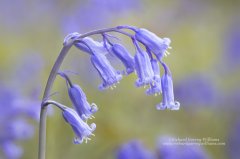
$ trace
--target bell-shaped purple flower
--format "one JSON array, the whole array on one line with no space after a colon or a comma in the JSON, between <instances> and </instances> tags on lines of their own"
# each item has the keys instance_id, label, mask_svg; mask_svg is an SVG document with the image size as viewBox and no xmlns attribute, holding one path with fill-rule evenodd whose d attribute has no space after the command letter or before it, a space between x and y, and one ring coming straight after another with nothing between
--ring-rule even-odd
<instances>
[{"instance_id":1,"label":"bell-shaped purple flower","mask_svg":"<svg viewBox=\"0 0 240 159\"><path fill-rule=\"evenodd\" d=\"M174 110L179 110L180 104L179 102L175 101L174 100L173 84L171 75L169 70L167 66L163 63L162 64L164 68L165 72L161 80L162 86L162 103L159 104L155 107L159 110L163 110L167 108L167 109Z\"/></svg>"},{"instance_id":2,"label":"bell-shaped purple flower","mask_svg":"<svg viewBox=\"0 0 240 159\"><path fill-rule=\"evenodd\" d=\"M135 30L136 34L135 35L136 40L137 40L143 44L151 50L156 56L160 61L165 54L167 49L171 47L169 46L171 42L172 41L168 38L163 38L163 39L159 37L155 34L145 29L141 28Z\"/></svg>"},{"instance_id":3,"label":"bell-shaped purple flower","mask_svg":"<svg viewBox=\"0 0 240 159\"><path fill-rule=\"evenodd\" d=\"M80 118L75 110L67 107L65 107L62 113L64 118L66 122L70 124L76 136L74 139L74 143L76 144L80 144L81 143L85 140L87 144L87 140L90 140L89 136L95 136L91 133L96 129L96 127L95 123L92 123L90 126L86 123Z\"/></svg>"},{"instance_id":4,"label":"bell-shaped purple flower","mask_svg":"<svg viewBox=\"0 0 240 159\"><path fill-rule=\"evenodd\" d=\"M113 44L111 48L113 54L115 55L119 58L126 68L126 73L127 75L133 72L134 70L134 59L132 55L127 51L125 47L120 44Z\"/></svg>"},{"instance_id":5,"label":"bell-shaped purple flower","mask_svg":"<svg viewBox=\"0 0 240 159\"><path fill-rule=\"evenodd\" d=\"M134 57L135 62L135 66L136 72L138 76L138 78L135 84L136 84L137 88L138 87L144 86L152 83L153 81L154 74L153 71L150 60L149 55L147 53L137 49L137 52Z\"/></svg>"},{"instance_id":6,"label":"bell-shaped purple flower","mask_svg":"<svg viewBox=\"0 0 240 159\"><path fill-rule=\"evenodd\" d=\"M98 108L96 104L94 103L93 103L90 105L85 94L79 85L73 84L72 83L68 76L64 73L63 72L59 72L59 75L63 77L66 81L68 85L68 93L72 103L73 103L73 105L78 114L83 120L87 120L89 117L90 119L92 118L94 113L97 112Z\"/></svg>"},{"instance_id":7,"label":"bell-shaped purple flower","mask_svg":"<svg viewBox=\"0 0 240 159\"><path fill-rule=\"evenodd\" d=\"M117 159L154 159L154 155L148 150L147 150L141 142L137 140L133 140L129 142L125 144L124 144L118 149L117 154Z\"/></svg>"},{"instance_id":8,"label":"bell-shaped purple flower","mask_svg":"<svg viewBox=\"0 0 240 159\"><path fill-rule=\"evenodd\" d=\"M162 92L161 79L160 74L160 70L158 62L156 59L152 59L151 61L151 65L153 70L154 76L153 78L154 82L150 84L150 88L148 89L147 89L146 93L147 95L151 95L155 94L156 95L161 93Z\"/></svg>"},{"instance_id":9,"label":"bell-shaped purple flower","mask_svg":"<svg viewBox=\"0 0 240 159\"><path fill-rule=\"evenodd\" d=\"M109 87L115 86L115 84L119 82L122 78L122 77L121 73L117 71L113 68L108 60L105 55L96 53L91 56L91 61L93 65L96 69L101 77L103 81L103 82L99 87L100 91L101 90L105 89Z\"/></svg>"},{"instance_id":10,"label":"bell-shaped purple flower","mask_svg":"<svg viewBox=\"0 0 240 159\"><path fill-rule=\"evenodd\" d=\"M87 100L86 96L82 89L81 89L79 85L73 85L73 86L69 88L68 92L71 100L75 108L75 109L79 115L83 120L87 120L88 118L92 118L94 113L97 112L98 108L96 104L94 103L93 103L90 105Z\"/></svg>"},{"instance_id":11,"label":"bell-shaped purple flower","mask_svg":"<svg viewBox=\"0 0 240 159\"><path fill-rule=\"evenodd\" d=\"M86 37L80 40L82 41L77 43L76 42L75 46L82 51L86 52L90 54L92 54L94 52L100 54L104 54L104 55L108 53L108 52L103 42L100 42L96 41L89 37Z\"/></svg>"}]
</instances>

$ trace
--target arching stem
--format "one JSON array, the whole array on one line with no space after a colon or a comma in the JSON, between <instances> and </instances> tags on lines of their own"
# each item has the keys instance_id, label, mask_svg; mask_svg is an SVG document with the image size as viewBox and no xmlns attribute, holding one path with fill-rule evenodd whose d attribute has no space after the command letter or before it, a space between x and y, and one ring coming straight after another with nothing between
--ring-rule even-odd
<instances>
[{"instance_id":1,"label":"arching stem","mask_svg":"<svg viewBox=\"0 0 240 159\"><path fill-rule=\"evenodd\" d=\"M64 45L54 65L53 66L46 85L42 101L42 103L40 115L39 134L39 144L38 155L38 159L45 159L46 149L46 127L47 109L47 105L44 105L45 101L48 100L49 96L50 96L51 90L52 87L58 72L63 61L68 52L72 46L73 44L74 46L75 40L70 42ZM82 39L82 38L96 34L102 34L106 32L117 32L123 34L127 36L132 37L132 35L126 32L120 30L116 27L117 28L110 28L97 30L93 31L83 34L75 41L80 40Z\"/></svg>"}]
</instances>

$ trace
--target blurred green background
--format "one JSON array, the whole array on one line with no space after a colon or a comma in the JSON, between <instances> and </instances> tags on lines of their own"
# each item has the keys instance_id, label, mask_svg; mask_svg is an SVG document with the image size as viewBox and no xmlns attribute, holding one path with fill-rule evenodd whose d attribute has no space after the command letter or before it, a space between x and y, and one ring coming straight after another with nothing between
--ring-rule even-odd
<instances>
[{"instance_id":1,"label":"blurred green background","mask_svg":"<svg viewBox=\"0 0 240 159\"><path fill-rule=\"evenodd\" d=\"M68 33L76 31L82 33L95 29L127 24L149 29L161 37L169 37L172 41L171 45L173 49L168 51L172 54L164 59L171 69L176 93L175 97L181 104L181 109L177 111L157 111L154 106L161 101L161 96L154 97L146 96L143 88L135 88L134 83L136 78L134 74L124 78L114 90L99 91L97 88L101 81L96 72L91 65L88 55L73 48L62 66L62 70L71 70L80 74L80 76L71 75L71 78L82 87L86 94L89 102L95 102L100 109L95 115L95 119L87 121L96 123L97 128L91 141L87 144L76 145L72 144L73 133L71 128L64 121L60 111L54 108L54 114L49 116L47 124L47 158L58 159L74 158L95 159L112 159L119 145L131 139L141 139L151 150L155 150L156 140L160 135L170 135L183 138L188 137L197 138L210 137L217 138L226 143L226 146L205 146L206 151L212 158L223 159L230 158L230 152L228 142L235 125L239 119L239 96L236 92L240 92L240 55L239 48L232 52L231 35L239 34L240 22L240 3L236 0L225 1L176 0L168 1L158 0L100 1L95 0L87 1L62 0L42 1L18 0L9 2L2 0L0 4L0 75L1 81L18 80L16 76L12 76L21 58L33 54L39 53L44 62L43 68L39 72L39 78L31 80L30 88L34 85L39 87L42 95L50 70L62 46L63 39ZM38 123L34 122L36 130L34 138L21 142L25 152L23 158L36 158L38 145ZM60 92L52 98L58 101L70 106L65 82L58 77L52 92ZM204 78L207 85L195 84L189 86L187 91L183 89L191 82L186 81L193 76L198 76L194 79ZM180 84L185 80L185 86ZM34 59L33 62L30 67L35 65ZM127 40L126 45L131 47ZM235 47L240 47L238 42ZM206 86L207 90L201 90ZM196 97L190 96L196 93ZM208 101L204 100L212 96Z\"/></svg>"}]
</instances>

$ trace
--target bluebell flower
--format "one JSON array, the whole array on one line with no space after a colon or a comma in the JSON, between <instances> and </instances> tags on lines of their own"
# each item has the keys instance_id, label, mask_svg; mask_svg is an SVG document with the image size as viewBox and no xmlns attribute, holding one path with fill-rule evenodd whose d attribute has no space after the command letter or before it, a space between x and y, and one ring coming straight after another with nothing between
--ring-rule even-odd
<instances>
[{"instance_id":1,"label":"bluebell flower","mask_svg":"<svg viewBox=\"0 0 240 159\"><path fill-rule=\"evenodd\" d=\"M147 88L146 94L149 95L154 95L152 94L156 95L161 93L162 91L161 79L160 74L160 70L158 62L156 59L151 59L151 64L154 74L153 81L154 79L153 83L150 84L150 88L148 90Z\"/></svg>"},{"instance_id":2,"label":"bluebell flower","mask_svg":"<svg viewBox=\"0 0 240 159\"><path fill-rule=\"evenodd\" d=\"M168 48L172 48L169 46L171 42L172 41L168 38L163 38L163 39L159 37L155 34L151 32L146 29L140 28L135 30L135 38L151 50L156 56L159 60L162 60L162 57L165 55L167 55L167 52L166 52Z\"/></svg>"},{"instance_id":3,"label":"bluebell flower","mask_svg":"<svg viewBox=\"0 0 240 159\"><path fill-rule=\"evenodd\" d=\"M137 87L139 87L147 85L152 83L153 81L154 73L151 64L149 56L147 52L142 51L135 40L132 41L134 42L136 49L136 53L134 57L135 62L135 66L136 72L138 76L138 78L136 82L135 83Z\"/></svg>"},{"instance_id":4,"label":"bluebell flower","mask_svg":"<svg viewBox=\"0 0 240 159\"><path fill-rule=\"evenodd\" d=\"M196 145L178 145L170 142L172 141L170 139L173 137L160 137L157 143L157 150L158 158L161 159L207 159L211 158L209 156L203 147Z\"/></svg>"},{"instance_id":5,"label":"bluebell flower","mask_svg":"<svg viewBox=\"0 0 240 159\"><path fill-rule=\"evenodd\" d=\"M111 47L112 53L118 57L124 65L126 68L126 73L127 75L133 72L134 72L135 69L134 68L135 64L133 56L129 53L123 45L119 44L113 44Z\"/></svg>"},{"instance_id":6,"label":"bluebell flower","mask_svg":"<svg viewBox=\"0 0 240 159\"><path fill-rule=\"evenodd\" d=\"M3 141L3 142L0 146L5 155L7 159L20 159L23 153L23 149L19 146L14 143L15 142L9 141Z\"/></svg>"},{"instance_id":7,"label":"bluebell flower","mask_svg":"<svg viewBox=\"0 0 240 159\"><path fill-rule=\"evenodd\" d=\"M108 60L105 55L96 53L92 55L91 56L91 61L94 67L95 67L103 81L103 82L99 87L100 90L107 89L105 88L112 87L110 88L115 87L115 84L120 82L119 81L122 79L122 76L120 72L115 70L111 65L109 61Z\"/></svg>"},{"instance_id":8,"label":"bluebell flower","mask_svg":"<svg viewBox=\"0 0 240 159\"><path fill-rule=\"evenodd\" d=\"M161 80L162 86L162 103L159 104L155 107L159 110L169 109L172 110L179 110L180 104L179 102L175 101L174 100L173 84L171 75L169 70L167 66L163 63L162 63L165 72Z\"/></svg>"},{"instance_id":9,"label":"bluebell flower","mask_svg":"<svg viewBox=\"0 0 240 159\"><path fill-rule=\"evenodd\" d=\"M91 119L92 118L94 113L97 112L98 108L96 104L94 103L93 103L90 105L87 100L85 93L82 90L79 85L73 85L69 88L68 93L69 91L69 95L73 104L74 105L77 112L82 119L85 120L89 118Z\"/></svg>"},{"instance_id":10,"label":"bluebell flower","mask_svg":"<svg viewBox=\"0 0 240 159\"><path fill-rule=\"evenodd\" d=\"M89 117L90 119L92 118L94 113L97 112L98 108L96 104L94 103L93 103L90 105L87 100L87 98L85 94L79 85L73 84L72 83L69 78L65 73L61 72L59 72L60 75L64 78L65 78L68 85L68 93L71 100L73 104L75 109L80 117L84 120L87 120Z\"/></svg>"},{"instance_id":11,"label":"bluebell flower","mask_svg":"<svg viewBox=\"0 0 240 159\"><path fill-rule=\"evenodd\" d=\"M144 147L144 146L140 141L136 140L132 140L127 143L122 145L118 150L116 155L116 159L154 159L154 157L153 153L152 153Z\"/></svg>"},{"instance_id":12,"label":"bluebell flower","mask_svg":"<svg viewBox=\"0 0 240 159\"><path fill-rule=\"evenodd\" d=\"M86 37L80 40L82 41L80 42L75 43L75 46L82 51L86 52L87 53L92 54L94 52L100 54L108 54L108 52L103 42L100 42L96 41L89 37Z\"/></svg>"},{"instance_id":13,"label":"bluebell flower","mask_svg":"<svg viewBox=\"0 0 240 159\"><path fill-rule=\"evenodd\" d=\"M80 118L75 110L67 107L65 107L62 113L65 120L68 124L70 124L76 136L74 139L74 143L76 144L80 144L81 143L85 140L85 142L86 142L91 139L89 137L95 135L92 133L96 128L95 122L94 124L93 122L90 126L86 123Z\"/></svg>"}]
</instances>

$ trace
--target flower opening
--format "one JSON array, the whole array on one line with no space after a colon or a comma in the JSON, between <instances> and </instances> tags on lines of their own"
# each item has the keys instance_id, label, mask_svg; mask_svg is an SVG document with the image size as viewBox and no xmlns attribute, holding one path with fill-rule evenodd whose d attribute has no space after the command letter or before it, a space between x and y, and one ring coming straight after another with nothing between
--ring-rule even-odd
<instances>
[{"instance_id":1,"label":"flower opening","mask_svg":"<svg viewBox=\"0 0 240 159\"><path fill-rule=\"evenodd\" d=\"M89 136L94 136L94 134L92 133L96 128L96 124L94 123L93 122L90 126L86 123L80 118L75 110L67 107L65 107L62 113L63 116L66 122L70 124L76 136L74 139L74 143L76 144L80 144L85 140L86 144L88 140L90 140Z\"/></svg>"}]
</instances>

